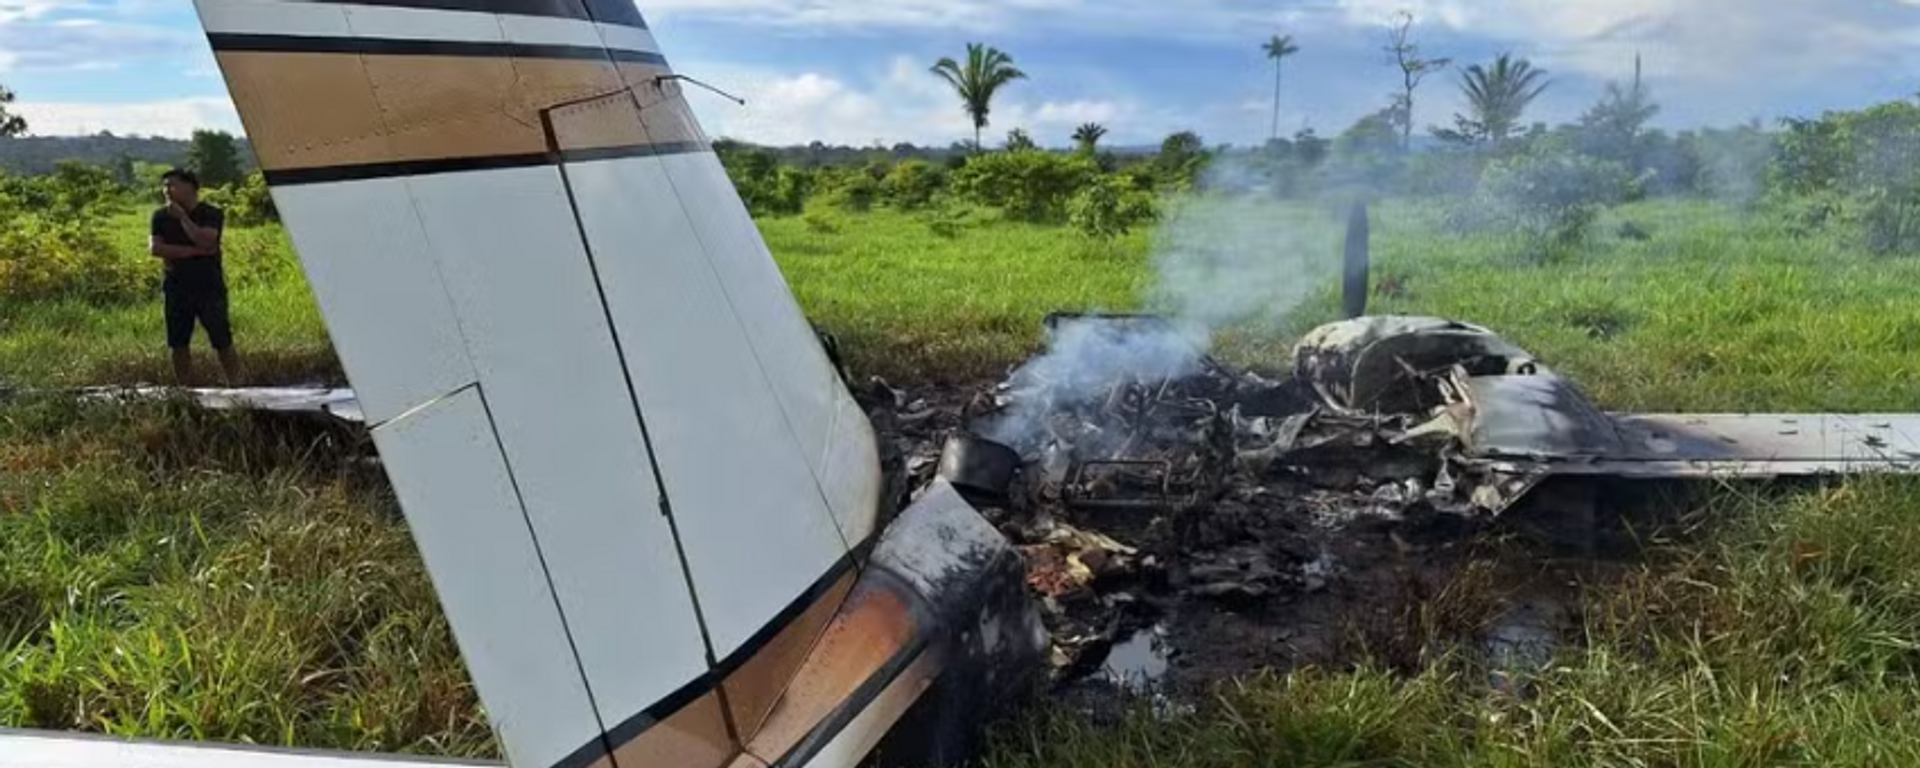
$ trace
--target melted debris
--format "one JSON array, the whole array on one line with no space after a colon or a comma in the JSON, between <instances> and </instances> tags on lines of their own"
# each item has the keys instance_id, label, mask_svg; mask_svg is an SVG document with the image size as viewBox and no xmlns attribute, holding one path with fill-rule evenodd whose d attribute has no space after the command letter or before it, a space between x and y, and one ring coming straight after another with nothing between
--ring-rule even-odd
<instances>
[{"instance_id":1,"label":"melted debris","mask_svg":"<svg viewBox=\"0 0 1920 768\"><path fill-rule=\"evenodd\" d=\"M934 480L955 435L977 444L987 435L1019 455L1019 468L1003 493L973 492L970 499L1028 558L1028 582L1053 636L1055 678L1064 689L1117 684L1141 663L1143 638L1151 637L1150 663L1158 689L1199 693L1212 681L1262 670L1345 663L1364 657L1411 669L1429 657L1431 637L1452 634L1462 647L1505 648L1513 629L1502 621L1522 593L1530 603L1527 642L1533 653L1570 634L1577 617L1553 608L1569 598L1592 561L1569 567L1506 540L1494 515L1532 487L1506 478L1483 479L1449 452L1451 434L1423 428L1428 418L1370 416L1332 407L1299 377L1270 378L1198 356L1188 365L1149 365L1151 376L1122 365L1026 365L1004 383L899 391L876 379L866 393L884 444L902 460L908 495Z\"/></svg>"}]
</instances>

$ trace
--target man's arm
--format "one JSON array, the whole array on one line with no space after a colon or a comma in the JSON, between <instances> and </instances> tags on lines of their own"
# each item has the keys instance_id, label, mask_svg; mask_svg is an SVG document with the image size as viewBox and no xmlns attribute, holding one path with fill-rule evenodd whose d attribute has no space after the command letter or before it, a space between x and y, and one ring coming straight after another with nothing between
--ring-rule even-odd
<instances>
[{"instance_id":1,"label":"man's arm","mask_svg":"<svg viewBox=\"0 0 1920 768\"><path fill-rule=\"evenodd\" d=\"M152 256L163 259L183 259L201 256L209 254L210 250L197 246L187 246L164 243L158 236L152 236L150 240L149 252Z\"/></svg>"},{"instance_id":2,"label":"man's arm","mask_svg":"<svg viewBox=\"0 0 1920 768\"><path fill-rule=\"evenodd\" d=\"M211 226L203 227L194 222L184 209L172 206L175 215L189 238L206 253L210 253L220 245L221 230L220 226L223 221L223 216L216 216Z\"/></svg>"}]
</instances>

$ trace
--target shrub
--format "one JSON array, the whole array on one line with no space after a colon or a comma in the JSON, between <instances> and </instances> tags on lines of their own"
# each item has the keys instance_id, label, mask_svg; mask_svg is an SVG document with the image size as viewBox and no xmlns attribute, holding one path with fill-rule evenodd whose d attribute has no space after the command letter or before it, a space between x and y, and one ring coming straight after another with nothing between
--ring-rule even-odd
<instances>
[{"instance_id":1,"label":"shrub","mask_svg":"<svg viewBox=\"0 0 1920 768\"><path fill-rule=\"evenodd\" d=\"M1912 190L1899 190L1882 187L1867 190L1858 195L1851 218L1856 221L1865 249L1876 255L1920 253L1920 194Z\"/></svg>"},{"instance_id":2,"label":"shrub","mask_svg":"<svg viewBox=\"0 0 1920 768\"><path fill-rule=\"evenodd\" d=\"M1126 235L1135 227L1153 220L1158 216L1151 194L1133 188L1129 180L1107 175L1087 186L1074 196L1069 205L1069 222L1084 235L1094 239L1111 239Z\"/></svg>"},{"instance_id":3,"label":"shrub","mask_svg":"<svg viewBox=\"0 0 1920 768\"><path fill-rule=\"evenodd\" d=\"M829 205L837 209L854 213L863 213L869 211L881 195L881 183L870 173L864 170L856 170L839 175L832 188L822 199Z\"/></svg>"},{"instance_id":4,"label":"shrub","mask_svg":"<svg viewBox=\"0 0 1920 768\"><path fill-rule=\"evenodd\" d=\"M232 227L253 227L280 221L274 201L261 173L255 170L240 184L207 190L202 199L225 210L227 226Z\"/></svg>"},{"instance_id":5,"label":"shrub","mask_svg":"<svg viewBox=\"0 0 1920 768\"><path fill-rule=\"evenodd\" d=\"M1201 137L1190 131L1183 131L1169 136L1163 141L1159 155L1154 159L1154 167L1163 182L1175 190L1191 190L1210 160Z\"/></svg>"},{"instance_id":6,"label":"shrub","mask_svg":"<svg viewBox=\"0 0 1920 768\"><path fill-rule=\"evenodd\" d=\"M148 290L154 269L149 264L120 255L103 235L99 220L89 217L61 221L45 216L20 214L5 217L4 227L0 229L0 296L9 301L69 298L102 304L136 300Z\"/></svg>"},{"instance_id":7,"label":"shrub","mask_svg":"<svg viewBox=\"0 0 1920 768\"><path fill-rule=\"evenodd\" d=\"M917 210L927 207L947 185L948 174L945 169L922 160L913 160L901 163L890 170L881 182L881 194L890 205L902 210Z\"/></svg>"},{"instance_id":8,"label":"shrub","mask_svg":"<svg viewBox=\"0 0 1920 768\"><path fill-rule=\"evenodd\" d=\"M1069 201L1100 175L1097 165L1087 157L1036 151L990 153L974 158L952 176L952 189L966 201L1000 209L1008 218L1037 223L1058 223L1066 220Z\"/></svg>"},{"instance_id":9,"label":"shrub","mask_svg":"<svg viewBox=\"0 0 1920 768\"><path fill-rule=\"evenodd\" d=\"M0 194L5 196L5 205L16 210L57 220L75 220L103 215L124 202L123 190L108 169L75 161L63 161L58 164L54 173L41 176L8 176L0 179Z\"/></svg>"},{"instance_id":10,"label":"shrub","mask_svg":"<svg viewBox=\"0 0 1920 768\"><path fill-rule=\"evenodd\" d=\"M1893 102L1854 112L1831 112L1815 120L1788 120L1765 176L1770 203L1787 210L1805 209L1799 200L1809 198L1822 201L1820 221L1841 220L1858 236L1863 247L1876 254L1920 252L1920 173L1913 170L1920 161L1920 106L1904 102Z\"/></svg>"},{"instance_id":11,"label":"shrub","mask_svg":"<svg viewBox=\"0 0 1920 768\"><path fill-rule=\"evenodd\" d=\"M1409 191L1415 195L1446 197L1467 196L1473 194L1484 172L1484 161L1477 154L1465 152L1436 152L1417 155L1409 160L1406 170L1406 184Z\"/></svg>"},{"instance_id":12,"label":"shrub","mask_svg":"<svg viewBox=\"0 0 1920 768\"><path fill-rule=\"evenodd\" d=\"M721 161L740 198L753 216L786 215L799 214L816 185L814 174L804 170L780 165L772 152L760 149L747 150L728 150L720 154Z\"/></svg>"},{"instance_id":13,"label":"shrub","mask_svg":"<svg viewBox=\"0 0 1920 768\"><path fill-rule=\"evenodd\" d=\"M1584 242L1600 211L1632 195L1633 181L1625 168L1617 163L1546 148L1491 162L1482 175L1479 192L1475 195L1465 216L1455 216L1455 223L1469 228L1492 227L1526 236L1530 254L1537 259Z\"/></svg>"}]
</instances>

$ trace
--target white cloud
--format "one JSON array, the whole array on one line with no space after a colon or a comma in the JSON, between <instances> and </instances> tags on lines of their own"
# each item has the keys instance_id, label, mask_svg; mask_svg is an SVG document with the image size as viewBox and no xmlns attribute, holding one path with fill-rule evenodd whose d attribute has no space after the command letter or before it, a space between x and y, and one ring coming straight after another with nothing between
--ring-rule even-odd
<instances>
[{"instance_id":1,"label":"white cloud","mask_svg":"<svg viewBox=\"0 0 1920 768\"><path fill-rule=\"evenodd\" d=\"M236 134L240 132L240 123L231 101L224 97L201 97L131 103L74 103L21 101L12 107L28 121L31 133L38 135L78 135L110 131L118 135L136 135L185 138L198 128L222 129Z\"/></svg>"},{"instance_id":2,"label":"white cloud","mask_svg":"<svg viewBox=\"0 0 1920 768\"><path fill-rule=\"evenodd\" d=\"M10 2L0 3L0 24L5 24L35 19L67 6L72 6L71 2L63 3L58 0L14 0Z\"/></svg>"},{"instance_id":3,"label":"white cloud","mask_svg":"<svg viewBox=\"0 0 1920 768\"><path fill-rule=\"evenodd\" d=\"M646 0L641 9L651 17L666 18L677 16L738 19L795 26L839 28L894 27L917 27L973 30L998 27L1015 20L1016 14L1078 5L1080 0L890 0L886 2L872 2L868 0Z\"/></svg>"},{"instance_id":4,"label":"white cloud","mask_svg":"<svg viewBox=\"0 0 1920 768\"><path fill-rule=\"evenodd\" d=\"M100 71L120 68L132 62L177 57L193 50L193 37L139 19L154 9L148 0L0 0L0 72Z\"/></svg>"},{"instance_id":5,"label":"white cloud","mask_svg":"<svg viewBox=\"0 0 1920 768\"><path fill-rule=\"evenodd\" d=\"M1645 53L1648 74L1684 84L1768 88L1790 83L1815 82L1838 71L1884 63L1891 57L1912 57L1911 36L1920 30L1920 14L1900 7L1920 5L1912 0L1694 0L1338 0L1349 23L1380 25L1404 7L1425 22L1504 45L1546 66L1615 78L1628 70L1634 53Z\"/></svg>"},{"instance_id":6,"label":"white cloud","mask_svg":"<svg viewBox=\"0 0 1920 768\"><path fill-rule=\"evenodd\" d=\"M1249 24L1294 23L1325 9L1333 0L1296 0L1290 8L1265 0L1184 0L1172 3L1155 0L863 0L642 0L641 8L651 19L672 21L681 17L832 31L876 29L916 29L971 32L1028 31L1044 28L1069 30L1078 36L1147 33L1164 36L1217 38L1245 34Z\"/></svg>"},{"instance_id":7,"label":"white cloud","mask_svg":"<svg viewBox=\"0 0 1920 768\"><path fill-rule=\"evenodd\" d=\"M905 142L943 146L972 136L972 124L951 90L914 59L900 55L867 86L816 71L792 74L690 63L679 68L748 101L745 107L692 90L691 100L708 134L773 145L803 144L817 140L830 144L860 146ZM1074 128L1084 122L1099 122L1136 130L1155 124L1153 118L1131 102L1085 99L1065 101L1031 99L1019 93L1025 83L1015 82L994 104L982 139L992 145L1003 140L1009 130L1022 127L1041 144L1063 146Z\"/></svg>"},{"instance_id":8,"label":"white cloud","mask_svg":"<svg viewBox=\"0 0 1920 768\"><path fill-rule=\"evenodd\" d=\"M1462 36L1507 45L1541 63L1580 73L1616 76L1625 70L1635 50L1645 51L1650 74L1692 82L1725 83L1782 76L1812 83L1824 74L1898 57L1909 62L1918 57L1911 40L1920 30L1920 0L1297 0L1281 4L1258 0L970 0L643 0L643 11L660 18L680 17L821 30L886 29L1019 33L1045 29L1067 30L1077 37L1154 35L1159 39L1228 40L1288 29L1306 37L1372 35L1399 10L1413 11L1422 25L1443 27Z\"/></svg>"}]
</instances>

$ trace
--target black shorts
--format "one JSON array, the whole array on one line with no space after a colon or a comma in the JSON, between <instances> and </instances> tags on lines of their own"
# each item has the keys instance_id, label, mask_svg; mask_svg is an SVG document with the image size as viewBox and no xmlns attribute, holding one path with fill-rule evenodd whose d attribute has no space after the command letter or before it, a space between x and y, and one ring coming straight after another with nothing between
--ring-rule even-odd
<instances>
[{"instance_id":1,"label":"black shorts","mask_svg":"<svg viewBox=\"0 0 1920 768\"><path fill-rule=\"evenodd\" d=\"M196 321L205 329L211 345L215 350L224 350L232 347L232 337L228 311L227 289L223 282L183 281L169 281L165 288L165 315L168 344L171 349L183 349L190 346Z\"/></svg>"}]
</instances>

